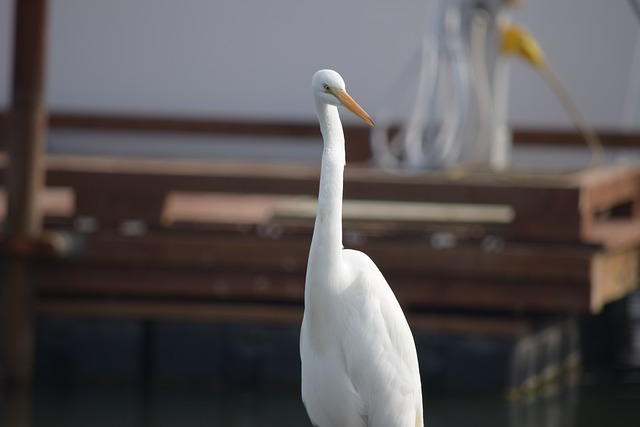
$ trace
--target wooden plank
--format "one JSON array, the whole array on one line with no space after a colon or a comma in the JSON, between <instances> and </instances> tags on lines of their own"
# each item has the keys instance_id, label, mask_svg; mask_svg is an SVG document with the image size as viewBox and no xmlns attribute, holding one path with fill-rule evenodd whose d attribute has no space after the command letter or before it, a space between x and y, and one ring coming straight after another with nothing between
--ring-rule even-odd
<instances>
[{"instance_id":1,"label":"wooden plank","mask_svg":"<svg viewBox=\"0 0 640 427\"><path fill-rule=\"evenodd\" d=\"M119 301L71 300L64 301L44 299L40 299L36 306L37 315L44 316L60 315L78 317L109 317L152 320L161 320L172 319L200 321L281 324L287 325L300 324L302 317L302 308L298 306L281 306L273 307L257 304L219 304L184 302Z\"/></svg>"},{"instance_id":2,"label":"wooden plank","mask_svg":"<svg viewBox=\"0 0 640 427\"><path fill-rule=\"evenodd\" d=\"M256 195L246 194L190 193L170 193L163 199L161 223L168 227L177 226L212 231L219 231L223 229L230 231L236 230L242 226L263 224L270 221L277 207L290 201L292 197L286 196ZM54 217L57 228L73 228L73 221L75 217L95 214L101 208L106 209L103 199L84 207L77 207L76 195L71 188L57 187L49 187L40 192L37 197L39 208L51 224ZM7 214L6 191L0 187L0 220ZM120 220L132 218L125 215L115 216L110 212L105 215L100 214L99 217ZM147 207L142 206L139 218L150 218L146 211ZM84 203L90 203L91 199L84 198ZM129 214L131 210L121 209ZM139 198L134 204L140 204ZM108 205L108 210L113 206Z\"/></svg>"},{"instance_id":3,"label":"wooden plank","mask_svg":"<svg viewBox=\"0 0 640 427\"><path fill-rule=\"evenodd\" d=\"M319 136L319 128L315 121L301 121L265 120L253 119L245 120L214 117L180 116L145 114L112 114L63 111L54 111L51 115L51 126L55 129L70 129L94 131L166 132L226 135L245 135L297 137ZM511 133L514 144L561 146L585 146L584 136L579 132L569 129L514 128ZM638 147L640 143L638 132L613 129L598 129L598 135L605 147ZM362 160L370 159L368 128L346 124L345 128L348 144L347 148L353 148L359 153L357 157ZM7 114L0 111L0 130Z\"/></svg>"},{"instance_id":4,"label":"wooden plank","mask_svg":"<svg viewBox=\"0 0 640 427\"><path fill-rule=\"evenodd\" d=\"M178 223L198 223L203 224L215 222L225 222L229 224L264 224L269 222L278 208L292 200L289 196L241 194L191 193L183 193L171 192L166 197L161 221L163 225L174 226Z\"/></svg>"},{"instance_id":5,"label":"wooden plank","mask_svg":"<svg viewBox=\"0 0 640 427\"><path fill-rule=\"evenodd\" d=\"M151 232L141 237L130 237L121 235L102 233L80 236L78 243L83 249L75 255L78 261L102 263L119 263L125 265L136 265L142 267L156 264L176 267L191 268L189 267L239 269L251 272L261 271L268 272L289 272L304 271L310 241L306 239L270 239L246 235L220 235L215 238L194 233L183 234Z\"/></svg>"},{"instance_id":6,"label":"wooden plank","mask_svg":"<svg viewBox=\"0 0 640 427\"><path fill-rule=\"evenodd\" d=\"M319 126L313 122L304 122L230 119L190 116L161 116L145 114L146 115L105 114L69 113L60 112L52 114L52 124L53 128L96 131L113 130L135 132L165 132L195 134L237 135L278 136L303 138L321 136ZM362 132L364 137L368 138L367 128L363 126L346 126L351 131Z\"/></svg>"},{"instance_id":7,"label":"wooden plank","mask_svg":"<svg viewBox=\"0 0 640 427\"><path fill-rule=\"evenodd\" d=\"M541 145L556 146L587 146L583 135L579 132L568 129L552 129L514 128L512 138L515 144ZM640 135L635 131L631 131L611 129L600 129L596 131L604 147L623 147L636 148L640 147Z\"/></svg>"},{"instance_id":8,"label":"wooden plank","mask_svg":"<svg viewBox=\"0 0 640 427\"><path fill-rule=\"evenodd\" d=\"M605 242L605 246L615 248L637 244L639 231L637 224L640 219L640 171L636 168L620 168L605 170L598 170L584 176L580 202L580 208L582 215L581 230L584 242ZM616 207L628 205L625 215L621 216L615 212Z\"/></svg>"},{"instance_id":9,"label":"wooden plank","mask_svg":"<svg viewBox=\"0 0 640 427\"><path fill-rule=\"evenodd\" d=\"M450 307L473 309L536 311L598 312L602 306L631 292L638 284L638 250L599 251L595 248L513 244L494 250L469 245L446 249L433 248L423 243L379 240L359 243L353 246L364 251L378 264L403 304L416 307ZM243 233L220 233L215 240L199 233L151 233L140 238L100 233L84 237L80 243L84 250L76 260L47 264L41 267L40 291L60 295L83 295L129 297L241 299L272 301L302 301L309 238L295 237L262 238L249 232Z\"/></svg>"},{"instance_id":10,"label":"wooden plank","mask_svg":"<svg viewBox=\"0 0 640 427\"><path fill-rule=\"evenodd\" d=\"M285 306L279 305L169 302L118 302L87 300L65 301L50 299L41 299L37 305L37 311L40 316L67 316L91 318L110 317L144 320L175 320L206 321L232 323L255 323L285 325L297 327L301 324L303 311L301 306ZM518 338L532 331L531 324L526 320L494 316L446 315L415 313L407 313L407 318L414 332L423 332L453 334L478 334L508 338Z\"/></svg>"},{"instance_id":11,"label":"wooden plank","mask_svg":"<svg viewBox=\"0 0 640 427\"><path fill-rule=\"evenodd\" d=\"M316 195L319 176L319 166L241 162L211 162L132 160L116 158L96 158L69 156L49 156L48 161L48 185L55 187L118 189L126 188L131 191L142 191L152 189L159 191L262 194ZM552 180L528 181L524 182L472 176L452 181L446 174L428 173L403 177L389 174L381 170L354 166L348 167L345 173L345 198L352 199L457 203L505 204L530 210L573 214L578 207L577 185L575 178L565 177Z\"/></svg>"},{"instance_id":12,"label":"wooden plank","mask_svg":"<svg viewBox=\"0 0 640 427\"><path fill-rule=\"evenodd\" d=\"M4 295L2 322L4 330L2 348L6 379L9 386L27 388L33 375L33 328L32 285L30 281L31 266L25 256L30 253L40 237L42 226L42 215L37 202L38 194L44 186L44 172L43 163L47 125L44 84L45 78L47 20L47 0L38 0L30 2L15 2L13 74L10 117L8 121L7 146L11 161L7 169L6 185L8 190L6 236L12 253Z\"/></svg>"},{"instance_id":13,"label":"wooden plank","mask_svg":"<svg viewBox=\"0 0 640 427\"><path fill-rule=\"evenodd\" d=\"M40 296L63 298L91 297L124 300L146 298L156 300L161 299L191 301L252 301L302 303L304 292L304 272L249 272L241 270L169 268L165 266L150 266L143 268L113 264L48 263L41 267L38 285ZM579 282L530 280L525 277L518 280L503 280L447 279L425 274L419 277L409 277L385 272L386 277L400 302L409 309L437 308L529 312L563 312L576 313L589 312L592 308L592 290L588 283Z\"/></svg>"},{"instance_id":14,"label":"wooden plank","mask_svg":"<svg viewBox=\"0 0 640 427\"><path fill-rule=\"evenodd\" d=\"M621 250L613 252L601 252L595 255L592 267L592 283L591 308L592 312L599 312L605 304L621 298L633 292L640 285L640 250L635 248L627 250Z\"/></svg>"},{"instance_id":15,"label":"wooden plank","mask_svg":"<svg viewBox=\"0 0 640 427\"><path fill-rule=\"evenodd\" d=\"M630 203L639 207L640 182L638 170L633 168L605 168L573 175L525 181L505 179L493 176L469 176L459 179L452 179L446 175L430 173L408 176L395 176L380 170L350 166L345 173L345 199L424 203L492 205L506 206L514 212L514 217L503 231L510 239L568 242L583 242L613 246L601 232L593 233L594 225L604 222L598 215L620 203ZM317 194L319 170L316 166L243 163L151 161L55 156L48 160L48 181L51 186L74 188L83 211L97 215L107 215L103 205L122 192L121 212L112 216L141 217L160 223L162 194L189 192L284 196L302 195L313 196ZM153 210L134 201L136 194L156 194ZM640 210L634 207L632 220L640 216ZM126 212L129 205L131 212Z\"/></svg>"},{"instance_id":16,"label":"wooden plank","mask_svg":"<svg viewBox=\"0 0 640 427\"><path fill-rule=\"evenodd\" d=\"M92 217L102 221L113 222L133 219L142 220L158 223L161 219L167 193L163 191L155 191L151 188L147 191L131 191L126 187L116 190L112 189L104 191L89 190L75 191L75 210L74 215Z\"/></svg>"},{"instance_id":17,"label":"wooden plank","mask_svg":"<svg viewBox=\"0 0 640 427\"><path fill-rule=\"evenodd\" d=\"M436 175L405 179L356 168L351 170L347 188L357 188L354 199L345 201L345 224L376 220L384 228L384 222L405 223L402 227L413 226L418 233L437 223L442 233L460 229L458 219L446 214L447 223L428 215L410 220L402 216L403 207L438 206L457 211L472 206L474 211L501 209L510 212L493 226L483 221L475 221L476 232L481 228L489 234L512 240L523 240L557 242L580 242L612 248L633 245L640 241L640 230L637 226L640 213L640 171L633 168L610 168L588 172L556 182L520 183L497 181L452 181ZM237 218L253 218L256 223L269 222L269 212L276 216L276 223L290 222L295 215L290 212L283 215L284 203L300 194L307 194L312 201L317 190L317 169L309 167L247 164L223 165L214 172L209 171L218 164L167 162L122 162L111 159L106 161L53 158L49 179L54 186L75 187L77 193L70 209L77 209L68 215L94 216L98 221L115 221L135 218L147 220L153 225L188 221L215 222L224 219L234 223L233 211L238 212ZM386 218L350 214L349 206L373 203L388 206ZM628 203L627 214L623 218L616 208ZM313 209L297 215L309 218ZM215 215L226 210L226 216Z\"/></svg>"},{"instance_id":18,"label":"wooden plank","mask_svg":"<svg viewBox=\"0 0 640 427\"><path fill-rule=\"evenodd\" d=\"M109 264L61 263L47 263L41 266L38 290L41 295L64 297L75 296L117 298L136 298L208 300L241 300L281 302L302 302L304 294L304 275L300 273L296 274L276 273L250 273L242 271L229 271L210 269L177 269L164 266L155 266L143 269L134 267Z\"/></svg>"},{"instance_id":19,"label":"wooden plank","mask_svg":"<svg viewBox=\"0 0 640 427\"><path fill-rule=\"evenodd\" d=\"M610 219L606 221L597 221L584 230L585 241L594 243L601 242L605 248L614 250L617 249L637 247L640 237L640 218L631 218L622 220Z\"/></svg>"},{"instance_id":20,"label":"wooden plank","mask_svg":"<svg viewBox=\"0 0 640 427\"><path fill-rule=\"evenodd\" d=\"M414 221L370 220L353 217L343 218L343 239L348 246L357 241L382 240L394 240L398 242L419 241L427 245L443 236L455 246L469 242L478 244L485 239L495 239L500 240L508 234L505 224L495 223L454 223ZM314 227L315 218L281 216L276 207L274 215L263 227L271 227L279 229L282 235L293 236L310 236ZM194 225L187 223L175 223L175 229L187 228Z\"/></svg>"},{"instance_id":21,"label":"wooden plank","mask_svg":"<svg viewBox=\"0 0 640 427\"><path fill-rule=\"evenodd\" d=\"M34 342L33 284L30 266L25 259L17 259L9 263L7 273L8 279L3 289L2 314L1 318L3 331L2 336L3 341L2 346L4 369L4 380L9 388L23 389L28 387L33 376Z\"/></svg>"},{"instance_id":22,"label":"wooden plank","mask_svg":"<svg viewBox=\"0 0 640 427\"><path fill-rule=\"evenodd\" d=\"M448 309L503 311L521 313L588 313L591 309L591 288L583 283L577 282L534 281L516 280L511 281L460 279L443 279L426 277L417 279L401 279L387 276L396 295L403 306L411 308L418 308L423 304L432 307Z\"/></svg>"},{"instance_id":23,"label":"wooden plank","mask_svg":"<svg viewBox=\"0 0 640 427\"><path fill-rule=\"evenodd\" d=\"M9 163L6 168L5 184L8 191L8 204L7 227L10 238L30 240L38 238L41 230L42 220L40 211L36 202L37 195L44 186L44 147L47 129L47 114L44 102L44 88L47 4L46 0L38 0L32 5L25 5L17 1L15 13L15 37L11 107L7 130Z\"/></svg>"},{"instance_id":24,"label":"wooden plank","mask_svg":"<svg viewBox=\"0 0 640 427\"><path fill-rule=\"evenodd\" d=\"M75 199L73 191L67 188L46 188L38 193L37 198L38 208L45 216L66 217L72 217L75 213ZM0 218L5 218L7 213L7 198L6 191L0 187Z\"/></svg>"},{"instance_id":25,"label":"wooden plank","mask_svg":"<svg viewBox=\"0 0 640 427\"><path fill-rule=\"evenodd\" d=\"M513 220L514 212L508 205L484 205L459 203L454 204L408 202L394 202L370 200L344 200L342 216L344 221L358 222L362 221L377 222L424 223L428 222L453 223L507 224ZM315 219L317 204L317 198L296 198L278 206L274 213L277 218L298 218Z\"/></svg>"},{"instance_id":26,"label":"wooden plank","mask_svg":"<svg viewBox=\"0 0 640 427\"><path fill-rule=\"evenodd\" d=\"M219 235L214 239L206 235L191 233L150 232L141 237L132 237L108 233L98 233L93 235L77 236L82 251L74 255L79 260L87 262L106 262L142 266L156 264L178 267L213 267L221 269L291 273L305 271L310 238L271 238L252 235ZM488 250L475 246L440 249L418 242L369 241L350 245L353 249L364 250L386 274L418 275L425 274L459 277L517 279L528 276L532 279L582 281L588 284L593 248L510 244L499 250Z\"/></svg>"},{"instance_id":27,"label":"wooden plank","mask_svg":"<svg viewBox=\"0 0 640 427\"><path fill-rule=\"evenodd\" d=\"M0 111L0 149L6 149L7 144L5 139L8 132L8 113L4 112L5 111Z\"/></svg>"},{"instance_id":28,"label":"wooden plank","mask_svg":"<svg viewBox=\"0 0 640 427\"><path fill-rule=\"evenodd\" d=\"M434 276L457 278L469 277L479 280L491 278L501 278L505 280L519 280L525 277L535 280L554 280L561 279L571 281L589 280L584 270L590 263L590 251L583 248L553 248L541 246L508 244L504 248L496 250L486 250L476 247L457 247L453 249L442 249L420 244L394 244L390 242L370 242L352 247L365 251L382 269L390 274L417 275L427 273Z\"/></svg>"},{"instance_id":29,"label":"wooden plank","mask_svg":"<svg viewBox=\"0 0 640 427\"><path fill-rule=\"evenodd\" d=\"M285 164L218 162L149 161L145 160L129 160L113 158L86 158L71 156L50 156L48 160L48 182L51 187L71 187L76 189L89 191L97 189L116 191L126 188L130 191L142 192L151 190L161 192L191 192L257 194L287 194L292 195L317 193L319 168L301 165Z\"/></svg>"},{"instance_id":30,"label":"wooden plank","mask_svg":"<svg viewBox=\"0 0 640 427\"><path fill-rule=\"evenodd\" d=\"M249 135L267 137L275 137L307 139L316 143L315 138L321 138L319 127L316 122L297 122L273 120L248 120L202 117L144 115L104 114L95 114L64 112L53 112L50 119L51 127L55 129L69 129L102 132L102 131L147 132L151 133L156 132L166 133L232 135ZM345 138L350 142L347 146L347 158L349 162L363 162L371 159L371 153L369 147L369 129L363 126L355 125L344 125ZM0 113L0 131L5 120L5 114ZM0 138L0 149L3 142Z\"/></svg>"},{"instance_id":31,"label":"wooden plank","mask_svg":"<svg viewBox=\"0 0 640 427\"><path fill-rule=\"evenodd\" d=\"M345 198L359 200L381 200L411 202L486 204L510 206L517 214L507 230L517 237L547 239L565 241L579 241L580 222L578 207L579 192L570 182L527 184L517 184L507 181L501 182L471 179L452 181L445 177L428 174L419 177L401 178L366 168L348 168L345 177ZM319 168L294 165L193 163L171 162L143 162L137 161L51 158L48 178L51 186L74 187L79 193L98 192L112 193L125 188L132 192L211 192L315 196L317 192ZM551 214L554 223L565 222L554 231L563 233L543 233Z\"/></svg>"}]
</instances>

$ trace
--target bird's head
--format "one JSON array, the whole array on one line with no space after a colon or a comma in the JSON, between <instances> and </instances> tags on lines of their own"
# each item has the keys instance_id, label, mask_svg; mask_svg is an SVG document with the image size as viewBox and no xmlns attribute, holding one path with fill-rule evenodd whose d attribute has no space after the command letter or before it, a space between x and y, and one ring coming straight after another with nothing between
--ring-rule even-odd
<instances>
[{"instance_id":1,"label":"bird's head","mask_svg":"<svg viewBox=\"0 0 640 427\"><path fill-rule=\"evenodd\" d=\"M338 107L343 107L352 112L368 124L374 127L374 123L364 109L358 105L346 91L344 81L338 73L332 70L324 69L316 72L313 77L312 82L313 93L317 99L324 103Z\"/></svg>"}]
</instances>

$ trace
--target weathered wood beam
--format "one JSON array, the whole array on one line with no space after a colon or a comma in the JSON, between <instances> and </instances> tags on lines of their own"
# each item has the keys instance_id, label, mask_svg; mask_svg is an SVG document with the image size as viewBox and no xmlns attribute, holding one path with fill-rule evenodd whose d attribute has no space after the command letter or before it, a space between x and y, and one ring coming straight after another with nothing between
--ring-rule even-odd
<instances>
[{"instance_id":1,"label":"weathered wood beam","mask_svg":"<svg viewBox=\"0 0 640 427\"><path fill-rule=\"evenodd\" d=\"M168 115L164 116L145 114L109 114L62 112L53 112L50 117L50 126L54 129L70 129L91 131L158 132L169 132L181 134L244 135L290 138L320 138L319 129L315 122L303 121L244 119L232 119ZM514 144L546 145L551 146L586 146L583 136L579 132L569 129L537 128L514 128L512 134ZM369 143L369 129L363 126L346 124L345 131L347 142L347 158L349 162L365 161L371 158ZM599 129L598 134L604 147L617 147L640 148L640 133L613 129ZM0 112L0 131L6 121L6 115Z\"/></svg>"},{"instance_id":2,"label":"weathered wood beam","mask_svg":"<svg viewBox=\"0 0 640 427\"><path fill-rule=\"evenodd\" d=\"M32 375L33 351L33 293L30 279L31 267L26 257L30 249L40 236L42 225L42 216L37 203L37 197L44 184L44 157L47 116L44 100L47 18L47 0L15 1L15 35L11 107L6 126L9 160L7 171L8 209L6 235L11 253L8 279L4 295L4 343L5 375L9 386L25 387L30 382Z\"/></svg>"},{"instance_id":3,"label":"weathered wood beam","mask_svg":"<svg viewBox=\"0 0 640 427\"><path fill-rule=\"evenodd\" d=\"M37 308L38 314L42 316L68 316L88 318L127 318L139 320L159 320L174 319L194 321L211 321L237 323L261 323L299 327L303 313L302 306L296 305L241 303L220 303L137 301L115 302L80 299L72 301L63 301L44 298L39 301ZM449 315L407 313L408 320L413 329L422 332L486 334L508 338L516 338L532 331L532 325L527 320L495 316Z\"/></svg>"},{"instance_id":4,"label":"weathered wood beam","mask_svg":"<svg viewBox=\"0 0 640 427\"><path fill-rule=\"evenodd\" d=\"M37 0L30 2L17 1L15 13L15 37L11 107L7 122L7 132L9 163L7 170L7 183L9 203L7 223L9 232L14 237L33 239L38 237L41 229L41 216L34 197L44 185L44 153L47 128L47 114L44 100L45 92L44 86L46 53L46 18L47 0Z\"/></svg>"},{"instance_id":5,"label":"weathered wood beam","mask_svg":"<svg viewBox=\"0 0 640 427\"><path fill-rule=\"evenodd\" d=\"M407 203L474 204L512 210L513 218L485 228L500 236L516 240L595 244L611 248L627 247L640 239L640 172L637 168L620 166L595 169L567 175L533 176L523 179L478 174L455 178L443 173L426 173L400 177L374 168L351 166L345 171L345 199ZM319 171L317 166L252 162L212 162L122 159L68 156L49 156L47 160L47 182L50 187L70 188L74 191L76 215L91 216L100 222L127 219L140 219L156 225L163 222L162 214L170 204L170 195L185 193L242 195L280 197L305 195L313 197L317 194ZM195 205L202 208L204 199ZM0 164L0 184L3 169Z\"/></svg>"},{"instance_id":6,"label":"weathered wood beam","mask_svg":"<svg viewBox=\"0 0 640 427\"><path fill-rule=\"evenodd\" d=\"M304 272L287 273L275 272L249 272L225 269L172 268L147 265L143 268L106 263L59 263L43 267L41 279L38 284L39 298L54 301L82 298L96 302L107 302L148 301L213 303L217 301L238 302L303 304ZM486 310L512 312L556 313L560 312L577 313L598 312L605 299L598 297L592 301L592 288L587 281L572 282L553 280L484 280L435 278L427 273L422 277L405 278L396 271L385 271L385 275L401 304L408 309ZM624 272L620 270L608 270L609 273ZM592 287L600 287L599 282Z\"/></svg>"},{"instance_id":7,"label":"weathered wood beam","mask_svg":"<svg viewBox=\"0 0 640 427\"><path fill-rule=\"evenodd\" d=\"M457 203L507 206L514 211L514 219L504 226L510 237L528 240L546 239L551 241L601 243L608 244L599 227L608 223L602 214L621 203L638 204L640 175L636 168L610 168L567 176L532 178L523 180L472 175L458 179L452 179L445 174L428 173L410 176L397 176L370 168L353 166L345 170L345 199L406 202ZM48 181L51 186L74 187L77 205L87 209L79 214L99 216L100 212L92 212L88 208L96 203L83 200L101 194L119 194L132 200L139 194L152 192L160 195L172 192L193 192L316 196L320 170L314 166L255 163L143 161L138 160L55 157L48 161ZM626 223L640 214L630 213ZM153 220L152 216L140 211L144 218ZM120 204L134 206L133 201Z\"/></svg>"},{"instance_id":8,"label":"weathered wood beam","mask_svg":"<svg viewBox=\"0 0 640 427\"><path fill-rule=\"evenodd\" d=\"M156 265L178 268L212 268L253 273L305 273L310 236L278 238L273 239L249 234L216 235L201 233L150 232L140 237L133 237L108 233L78 236L78 245L83 249L75 255L72 250L68 256L81 262L98 263L113 263L132 266L149 267ZM434 247L422 241L404 242L373 240L350 244L351 248L366 251L386 274L413 278L428 277L441 277L480 280L550 280L582 283L588 287L591 272L590 268L595 249L587 246L566 246L535 244L509 243L499 250L486 250L479 245L468 245L447 249Z\"/></svg>"}]
</instances>

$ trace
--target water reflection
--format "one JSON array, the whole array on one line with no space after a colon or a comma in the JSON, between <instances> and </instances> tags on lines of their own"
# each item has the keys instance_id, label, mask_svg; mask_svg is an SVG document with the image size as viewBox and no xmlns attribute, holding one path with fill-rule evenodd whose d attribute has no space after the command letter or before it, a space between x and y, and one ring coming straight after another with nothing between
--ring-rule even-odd
<instances>
[{"instance_id":1,"label":"water reflection","mask_svg":"<svg viewBox=\"0 0 640 427\"><path fill-rule=\"evenodd\" d=\"M54 388L39 389L33 393L31 411L24 411L15 406L15 413L21 416L12 418L6 425L10 427L67 427L72 426L115 427L238 426L305 426L310 425L303 407L298 396L291 394L262 395L246 393L223 394L209 391L183 390L168 390L144 392L138 390L109 388L84 388Z\"/></svg>"},{"instance_id":2,"label":"water reflection","mask_svg":"<svg viewBox=\"0 0 640 427\"><path fill-rule=\"evenodd\" d=\"M279 394L229 393L191 389L151 390L91 387L59 388L38 387L29 395L4 395L0 402L3 425L10 427L57 427L61 426L128 427L223 426L227 427L272 426L310 426L303 406L297 393ZM430 427L481 426L500 427L546 427L601 426L615 422L616 427L637 427L640 423L640 385L603 388L590 385L580 385L576 379L548 386L534 396L512 402L498 396L469 395L465 396L425 395L426 425Z\"/></svg>"},{"instance_id":3,"label":"water reflection","mask_svg":"<svg viewBox=\"0 0 640 427\"><path fill-rule=\"evenodd\" d=\"M567 379L565 384L560 385L556 382L550 383L544 386L536 395L528 397L516 402L512 402L509 406L509 421L508 425L511 427L535 427L539 426L550 427L575 426L575 415L579 401L579 389L577 377L573 377Z\"/></svg>"},{"instance_id":4,"label":"water reflection","mask_svg":"<svg viewBox=\"0 0 640 427\"><path fill-rule=\"evenodd\" d=\"M31 399L28 391L21 391L7 394L6 398L0 400L0 410L2 415L0 418L3 422L3 425L10 427L28 427L31 423Z\"/></svg>"}]
</instances>

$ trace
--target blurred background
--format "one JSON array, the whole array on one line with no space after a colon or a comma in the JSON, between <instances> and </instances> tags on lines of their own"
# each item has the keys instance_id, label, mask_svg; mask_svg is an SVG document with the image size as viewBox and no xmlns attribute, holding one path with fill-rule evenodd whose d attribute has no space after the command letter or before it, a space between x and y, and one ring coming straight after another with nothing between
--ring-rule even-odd
<instances>
[{"instance_id":1,"label":"blurred background","mask_svg":"<svg viewBox=\"0 0 640 427\"><path fill-rule=\"evenodd\" d=\"M344 76L349 92L379 125L370 132L344 113L348 162L345 187L345 246L367 251L384 273L405 310L416 339L425 394L425 425L594 426L609 422L636 427L640 421L640 256L640 5L631 1L380 0L243 2L191 0L173 1L0 0L0 140L2 148L2 342L0 418L8 426L310 425L299 396L300 368L298 341L306 260L312 229L322 144L310 91L311 75L320 68L333 68Z\"/></svg>"},{"instance_id":2,"label":"blurred background","mask_svg":"<svg viewBox=\"0 0 640 427\"><path fill-rule=\"evenodd\" d=\"M296 120L316 120L309 95L310 76L319 68L334 68L341 73L362 104L372 110L383 103L391 84L418 48L429 23L429 1L403 1L392 4L383 1L313 2L278 1L268 4L198 1L188 1L180 7L171 1L110 2L106 4L68 0L52 0L49 6L46 87L47 106L54 110L86 110L98 112L151 113ZM637 68L633 68L637 41L638 21L627 1L605 4L595 1L567 0L560 5L544 0L525 2L512 10L513 19L528 27L536 36L546 55L591 124L599 128L638 129L639 123L633 107L637 104ZM572 127L572 123L538 76L523 64L514 63L510 80L510 123L521 126ZM0 17L2 21L0 101L5 108L10 100L14 2L2 1Z\"/></svg>"}]
</instances>

